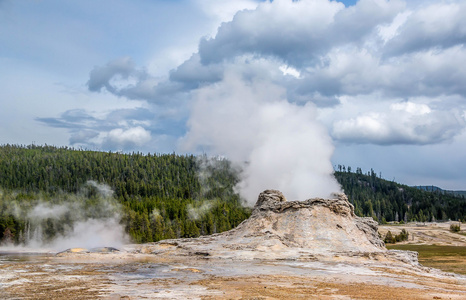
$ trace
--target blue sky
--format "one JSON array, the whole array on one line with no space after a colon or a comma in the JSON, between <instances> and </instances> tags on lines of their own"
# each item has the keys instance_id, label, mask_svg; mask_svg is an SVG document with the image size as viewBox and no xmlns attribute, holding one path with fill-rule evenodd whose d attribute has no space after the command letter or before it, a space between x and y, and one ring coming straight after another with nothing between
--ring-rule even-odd
<instances>
[{"instance_id":1,"label":"blue sky","mask_svg":"<svg viewBox=\"0 0 466 300\"><path fill-rule=\"evenodd\" d=\"M255 150L244 145L256 141L246 139L248 129L260 130L253 117L233 104L242 103L242 108L252 103L229 97L238 86L251 92L236 97L280 97L270 102L254 102L257 106L285 103L291 118L302 118L301 108L313 117L303 119L311 130L320 134L301 147L315 148L330 142L330 163L348 165L382 173L385 178L412 185L436 185L450 189L466 189L466 158L463 154L466 144L466 73L460 62L466 61L466 4L460 0L436 1L368 0L339 2L323 0L279 1L227 0L157 1L140 0L84 1L33 0L29 1L0 0L0 143L65 145L103 151L180 152L199 152L248 159ZM228 128L224 117L212 117L223 112L237 115ZM212 102L212 95L230 100ZM259 88L276 92L270 96ZM238 152L228 152L238 144ZM238 130L245 123L244 133Z\"/></svg>"}]
</instances>

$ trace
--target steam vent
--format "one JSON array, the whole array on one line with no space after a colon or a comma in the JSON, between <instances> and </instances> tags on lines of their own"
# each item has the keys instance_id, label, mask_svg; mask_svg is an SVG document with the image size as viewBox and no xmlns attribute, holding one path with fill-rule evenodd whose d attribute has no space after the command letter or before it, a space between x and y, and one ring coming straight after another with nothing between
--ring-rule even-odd
<instances>
[{"instance_id":1,"label":"steam vent","mask_svg":"<svg viewBox=\"0 0 466 300\"><path fill-rule=\"evenodd\" d=\"M377 232L377 223L371 218L362 218L355 216L353 206L344 194L335 195L335 199L327 199L315 198L302 201L288 201L280 191L274 190L266 190L260 194L251 216L234 229L223 233L192 239L185 239L167 240L147 245L140 250L144 253L194 255L235 258L270 259L299 258L299 257L353 255L357 253L371 253L375 254L387 251Z\"/></svg>"}]
</instances>

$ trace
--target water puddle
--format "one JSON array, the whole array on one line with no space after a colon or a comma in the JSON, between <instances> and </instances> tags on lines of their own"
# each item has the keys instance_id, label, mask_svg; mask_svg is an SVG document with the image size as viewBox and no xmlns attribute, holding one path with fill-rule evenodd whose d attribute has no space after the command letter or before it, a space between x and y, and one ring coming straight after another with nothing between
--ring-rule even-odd
<instances>
[{"instance_id":1,"label":"water puddle","mask_svg":"<svg viewBox=\"0 0 466 300\"><path fill-rule=\"evenodd\" d=\"M8 263L15 262L21 263L26 262L32 263L37 262L42 262L47 259L54 256L54 254L48 253L39 253L17 252L0 252L0 264L8 262Z\"/></svg>"}]
</instances>

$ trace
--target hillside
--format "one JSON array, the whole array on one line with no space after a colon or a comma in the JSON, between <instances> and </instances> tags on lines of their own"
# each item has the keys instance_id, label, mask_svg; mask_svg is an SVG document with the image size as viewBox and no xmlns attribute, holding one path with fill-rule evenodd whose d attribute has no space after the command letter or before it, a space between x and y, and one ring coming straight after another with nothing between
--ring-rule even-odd
<instances>
[{"instance_id":1,"label":"hillside","mask_svg":"<svg viewBox=\"0 0 466 300\"><path fill-rule=\"evenodd\" d=\"M413 186L421 190L433 192L440 192L452 194L458 196L466 196L466 191L450 190L445 190L439 187L431 185L432 186Z\"/></svg>"},{"instance_id":2,"label":"hillside","mask_svg":"<svg viewBox=\"0 0 466 300\"><path fill-rule=\"evenodd\" d=\"M335 176L342 186L350 201L355 207L355 213L360 216L370 216L382 223L393 221L422 221L420 222L433 221L462 220L466 219L466 201L464 195L455 195L441 190L427 191L379 178L373 170L365 174L358 167L355 173L351 172L351 167L348 171L339 171L335 172Z\"/></svg>"},{"instance_id":3,"label":"hillside","mask_svg":"<svg viewBox=\"0 0 466 300\"><path fill-rule=\"evenodd\" d=\"M65 235L74 228L74 224L97 218L110 218L123 226L134 242L148 242L171 238L190 237L222 232L235 227L250 215L251 210L242 206L242 202L233 189L238 180L238 175L227 159L209 159L205 156L197 157L191 155L96 152L49 146L27 146L5 145L0 147L0 242L27 243L34 234L44 241L52 241L57 234ZM355 173L348 170L335 172L335 176L342 186L350 202L354 204L356 215L372 217L381 223L393 221L421 221L466 219L466 202L463 196L457 196L440 191L428 192L379 178L372 171L364 175L358 167ZM37 207L42 208L39 219ZM62 213L53 215L49 212L58 211Z\"/></svg>"},{"instance_id":4,"label":"hillside","mask_svg":"<svg viewBox=\"0 0 466 300\"><path fill-rule=\"evenodd\" d=\"M149 242L168 238L191 237L225 231L235 227L250 215L250 209L243 207L239 198L232 190L238 180L228 161L217 159L209 160L205 157L184 156L173 154L144 154L139 153L123 154L79 150L49 146L26 146L5 145L0 148L0 240L23 243L39 229L42 240L50 241L58 234L65 235L78 222L82 222L95 218L112 218L121 223L134 242ZM40 220L30 214L37 207L42 207ZM65 212L60 215L44 214L44 210Z\"/></svg>"}]
</instances>

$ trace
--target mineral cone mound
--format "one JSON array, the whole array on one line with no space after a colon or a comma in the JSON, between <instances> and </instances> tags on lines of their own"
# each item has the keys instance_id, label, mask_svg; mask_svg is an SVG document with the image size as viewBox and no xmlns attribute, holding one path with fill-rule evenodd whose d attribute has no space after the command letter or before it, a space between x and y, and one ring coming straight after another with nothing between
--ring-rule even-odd
<instances>
[{"instance_id":1,"label":"mineral cone mound","mask_svg":"<svg viewBox=\"0 0 466 300\"><path fill-rule=\"evenodd\" d=\"M288 247L296 247L310 249L315 253L342 252L352 251L365 252L373 252L385 250L384 244L377 235L377 223L371 218L362 218L355 216L353 205L348 202L346 195L338 194L336 199L324 199L316 198L303 201L286 201L281 192L274 190L267 190L260 194L252 216L238 227L238 230L248 234L257 233L270 233L279 238L282 243Z\"/></svg>"},{"instance_id":2,"label":"mineral cone mound","mask_svg":"<svg viewBox=\"0 0 466 300\"><path fill-rule=\"evenodd\" d=\"M325 256L365 254L370 253L374 255L387 251L377 232L377 223L371 218L362 218L355 215L353 206L344 194L337 194L334 199L315 198L304 201L288 201L280 191L274 190L266 190L260 194L251 216L234 229L223 233L192 239L183 239L167 240L143 246L140 251L146 253L178 255L195 255L238 258L250 258L259 259L263 258L278 259L295 258L308 256Z\"/></svg>"}]
</instances>

